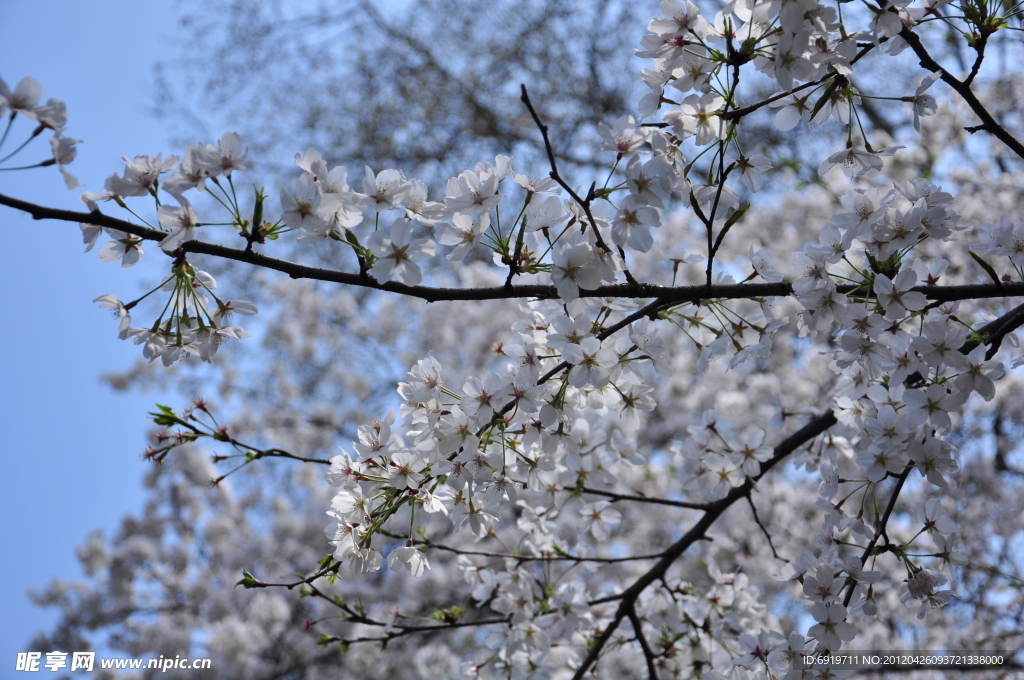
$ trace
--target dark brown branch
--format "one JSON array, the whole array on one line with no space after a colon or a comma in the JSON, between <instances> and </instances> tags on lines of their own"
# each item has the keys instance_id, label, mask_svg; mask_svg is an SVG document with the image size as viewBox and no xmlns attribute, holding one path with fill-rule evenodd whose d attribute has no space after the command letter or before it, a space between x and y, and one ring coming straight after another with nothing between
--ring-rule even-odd
<instances>
[{"instance_id":1,"label":"dark brown branch","mask_svg":"<svg viewBox=\"0 0 1024 680\"><path fill-rule=\"evenodd\" d=\"M483 626L503 623L507 624L512 619L508 617L485 619L465 622L461 621L428 626L410 626L406 627L395 625L392 630L382 637L363 637L348 639L332 636L322 640L327 643L336 642L347 645L364 642L374 642L386 644L392 640L416 633L427 633L467 627ZM352 621L358 623L366 623L359 621ZM383 625L378 622L376 625Z\"/></svg>"},{"instance_id":2,"label":"dark brown branch","mask_svg":"<svg viewBox=\"0 0 1024 680\"><path fill-rule=\"evenodd\" d=\"M885 532L886 526L907 478L915 464L909 463L900 475L891 495L886 508L880 520L872 539L862 555L861 562L862 567L866 564L878 541ZM853 595L857 581L850 577L847 592L843 603L844 607L848 607Z\"/></svg>"},{"instance_id":3,"label":"dark brown branch","mask_svg":"<svg viewBox=\"0 0 1024 680\"><path fill-rule=\"evenodd\" d=\"M530 114L541 133L551 169L550 175L584 211L589 221L599 248L607 253L612 254L611 250L604 241L596 222L592 214L590 205L595 195L595 188L596 184L592 183L586 199L582 199L558 173L556 159L548 134L548 127L543 124L529 97L525 84L521 84L521 100L527 108ZM636 284L635 280L623 261L623 272L630 283Z\"/></svg>"},{"instance_id":4,"label":"dark brown branch","mask_svg":"<svg viewBox=\"0 0 1024 680\"><path fill-rule=\"evenodd\" d=\"M690 509L705 510L709 507L709 503L700 503L680 501L668 499L638 495L621 494L587 487L583 487L582 492L602 496L612 499L612 502L623 501L629 501L665 505Z\"/></svg>"},{"instance_id":5,"label":"dark brown branch","mask_svg":"<svg viewBox=\"0 0 1024 680\"><path fill-rule=\"evenodd\" d=\"M777 559L781 559L776 550L770 534L762 522L759 516L755 505L751 496L749 494L746 499L751 509L754 520L759 527L766 538L773 555Z\"/></svg>"},{"instance_id":6,"label":"dark brown branch","mask_svg":"<svg viewBox=\"0 0 1024 680\"><path fill-rule=\"evenodd\" d=\"M182 245L181 252L203 254L246 263L287 274L291 278L325 281L391 292L432 302L439 301L532 298L557 298L557 289L550 285L525 285L470 288L442 288L393 282L380 283L367 276L309 266L256 253L202 241L190 241ZM743 299L793 295L792 285L787 282L772 283L753 283L709 286L669 286L641 283L625 283L605 285L592 290L580 289L581 297L603 297L657 299L657 305L664 305L713 299ZM50 219L109 227L152 241L162 241L169 233L135 224L97 212L87 213L46 207L0 194L0 204L29 213L35 220ZM1024 282L1010 282L997 286L993 284L976 284L949 286L917 286L910 290L923 293L931 300L941 301L1024 296ZM852 285L837 286L837 291L845 294L857 289Z\"/></svg>"},{"instance_id":7,"label":"dark brown branch","mask_svg":"<svg viewBox=\"0 0 1024 680\"><path fill-rule=\"evenodd\" d=\"M969 87L972 83L978 74L984 59L986 49L991 32L983 29L980 36L973 46L976 52L976 58L969 74L963 82L965 86Z\"/></svg>"},{"instance_id":8,"label":"dark brown branch","mask_svg":"<svg viewBox=\"0 0 1024 680\"><path fill-rule=\"evenodd\" d=\"M819 79L799 85L786 92L779 93L752 105L719 114L722 119L728 121L737 120L756 111L765 106L808 88L817 86L834 77L836 73L831 71ZM851 61L851 66L868 54L868 53L877 46L873 43L869 43L862 46L861 50ZM887 38L882 38L877 45L886 42Z\"/></svg>"},{"instance_id":9,"label":"dark brown branch","mask_svg":"<svg viewBox=\"0 0 1024 680\"><path fill-rule=\"evenodd\" d=\"M570 555L534 556L510 553L502 553L486 551L468 550L431 542L430 540L412 539L411 544L416 545L423 545L429 548L453 553L459 555L468 555L515 560L521 562L539 562L570 561L574 562L617 563L661 558L663 553L612 558L592 557L582 557ZM375 533L398 539L407 540L408 536L381 529Z\"/></svg>"},{"instance_id":10,"label":"dark brown branch","mask_svg":"<svg viewBox=\"0 0 1024 680\"><path fill-rule=\"evenodd\" d=\"M989 323L980 330L980 334L986 337L987 342L990 346L986 354L986 360L992 359L998 351L1004 338L1015 330L1024 325L1024 303L1001 317ZM975 347L977 342L970 347L967 353Z\"/></svg>"},{"instance_id":11,"label":"dark brown branch","mask_svg":"<svg viewBox=\"0 0 1024 680\"><path fill-rule=\"evenodd\" d=\"M773 457L763 463L756 478L747 480L744 484L731 490L725 498L711 503L703 516L685 535L665 551L665 555L658 563L620 594L608 599L620 599L620 604L612 620L601 634L592 644L588 653L574 675L572 680L581 680L594 663L620 623L626 616L643 591L656 580L663 578L674 562L696 542L704 538L706 533L718 518L738 500L750 494L756 482L764 476L767 472L797 449L838 423L832 411L828 410L783 441L775 448Z\"/></svg>"},{"instance_id":12,"label":"dark brown branch","mask_svg":"<svg viewBox=\"0 0 1024 680\"><path fill-rule=\"evenodd\" d=\"M635 632L636 638L642 649L648 670L649 680L658 680L655 664L655 655L642 631L642 623L636 613L635 608L631 606L627 614L631 622Z\"/></svg>"},{"instance_id":13,"label":"dark brown branch","mask_svg":"<svg viewBox=\"0 0 1024 680\"><path fill-rule=\"evenodd\" d=\"M905 40L918 57L921 66L931 72L939 72L941 80L958 93L982 122L980 128L985 130L1000 140L1020 158L1024 160L1024 145L999 124L975 95L971 89L969 82L960 81L947 71L930 55L919 37L906 26L899 34Z\"/></svg>"}]
</instances>

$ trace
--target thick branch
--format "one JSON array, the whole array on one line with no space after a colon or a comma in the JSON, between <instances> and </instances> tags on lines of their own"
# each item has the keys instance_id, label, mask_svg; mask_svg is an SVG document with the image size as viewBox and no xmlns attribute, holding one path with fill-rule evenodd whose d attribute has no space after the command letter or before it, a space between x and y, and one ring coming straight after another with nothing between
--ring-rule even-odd
<instances>
[{"instance_id":1,"label":"thick branch","mask_svg":"<svg viewBox=\"0 0 1024 680\"><path fill-rule=\"evenodd\" d=\"M203 254L246 263L287 274L290 278L326 281L396 293L429 301L510 299L521 298L557 298L557 289L550 285L524 285L471 288L442 288L393 282L379 283L369 276L314 267L226 246L200 241L189 241L182 245L181 252ZM601 286L592 290L580 290L581 297L602 297L656 299L663 303L695 302L710 299L743 299L794 295L790 282L703 286L666 286L642 283L624 283ZM161 241L169 234L96 212L89 213L50 208L0 194L0 204L29 213L35 220L50 219L109 227L152 241ZM924 293L930 300L941 301L1024 296L1024 282L1010 282L1001 284L977 284L950 286L917 286L911 290ZM837 291L845 294L857 289L852 285L837 286Z\"/></svg>"}]
</instances>

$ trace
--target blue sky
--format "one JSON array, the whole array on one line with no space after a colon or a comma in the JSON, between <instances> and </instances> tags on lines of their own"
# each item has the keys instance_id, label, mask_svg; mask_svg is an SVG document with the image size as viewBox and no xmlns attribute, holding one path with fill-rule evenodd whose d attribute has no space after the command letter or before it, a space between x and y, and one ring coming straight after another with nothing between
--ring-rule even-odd
<instances>
[{"instance_id":1,"label":"blue sky","mask_svg":"<svg viewBox=\"0 0 1024 680\"><path fill-rule=\"evenodd\" d=\"M98 379L103 372L125 367L136 358L137 347L116 339L116 322L91 302L105 292L125 298L136 292L145 273L99 262L95 250L84 255L77 225L34 220L0 205L0 226L9 246L0 251L0 280L5 294L0 299L3 332L0 337L0 462L0 547L0 677L9 677L18 651L25 651L29 639L56 619L55 613L34 608L25 593L56 577L72 580L82 577L73 549L96 527L110 534L124 515L141 507L144 495L140 482L145 466L138 456L145 446L146 412L158 398L179 399L155 394L116 394ZM43 96L64 99L69 111L68 136L85 140L71 169L90 190L101 190L105 175L123 169L122 155L173 153L165 126L144 112L152 102L151 69L154 62L170 56L174 19L169 4L106 0L100 5L69 0L0 2L0 74L12 88L26 74L42 82ZM21 172L0 172L0 192L43 204L80 210L79 190L68 191L54 167ZM49 155L48 135L43 135L17 157L30 164ZM1 157L24 139L26 127L16 127Z\"/></svg>"}]
</instances>

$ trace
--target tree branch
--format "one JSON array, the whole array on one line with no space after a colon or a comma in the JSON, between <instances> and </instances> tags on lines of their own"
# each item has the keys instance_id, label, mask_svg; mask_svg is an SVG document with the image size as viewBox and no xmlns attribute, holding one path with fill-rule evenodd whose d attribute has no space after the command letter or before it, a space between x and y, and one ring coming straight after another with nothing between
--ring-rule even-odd
<instances>
[{"instance_id":1,"label":"tree branch","mask_svg":"<svg viewBox=\"0 0 1024 680\"><path fill-rule=\"evenodd\" d=\"M863 554L861 560L861 567L865 565L880 537L885 533L885 529L906 480L915 464L909 463L900 474L891 495L886 508L880 520L873 537ZM857 582L852 576L849 580L848 589L843 602L843 607L848 607L852 598Z\"/></svg>"},{"instance_id":2,"label":"tree branch","mask_svg":"<svg viewBox=\"0 0 1024 680\"><path fill-rule=\"evenodd\" d=\"M690 509L705 510L709 507L709 503L700 503L680 501L655 497L650 497L639 495L622 494L586 487L581 489L585 493L602 496L612 499L612 502L623 501L627 501L666 505Z\"/></svg>"},{"instance_id":3,"label":"tree branch","mask_svg":"<svg viewBox=\"0 0 1024 680\"><path fill-rule=\"evenodd\" d=\"M1004 143L1020 158L1024 160L1024 145L999 124L975 95L971 89L969 82L960 81L947 71L930 55L919 37L908 28L904 27L900 34L919 58L919 62L922 67L932 72L939 72L941 80L959 94L977 116L981 119L982 123L978 129L984 129Z\"/></svg>"},{"instance_id":4,"label":"tree branch","mask_svg":"<svg viewBox=\"0 0 1024 680\"><path fill-rule=\"evenodd\" d=\"M738 500L747 496L752 490L756 482L772 468L801 446L819 435L838 422L832 411L828 410L787 438L775 448L773 457L762 464L758 476L735 488L724 498L711 503L703 516L682 538L666 550L663 558L622 593L613 597L620 600L620 604L611 622L592 645L588 653L574 675L572 680L581 680L595 662L621 621L625 618L641 594L650 584L664 576L669 568L689 547L702 538L719 517Z\"/></svg>"},{"instance_id":5,"label":"tree branch","mask_svg":"<svg viewBox=\"0 0 1024 680\"><path fill-rule=\"evenodd\" d=\"M642 649L648 670L649 680L658 680L655 664L655 655L642 631L642 623L637 615L634 607L631 607L627 613L635 632L636 638Z\"/></svg>"},{"instance_id":6,"label":"tree branch","mask_svg":"<svg viewBox=\"0 0 1024 680\"><path fill-rule=\"evenodd\" d=\"M385 291L422 299L428 302L444 301L531 298L558 298L555 286L538 284L471 288L445 288L389 282L381 283L360 274L313 267L256 253L202 241L188 241L177 252L209 255L281 272L294 279L306 279L330 282ZM764 297L788 297L794 294L790 282L740 284L704 286L668 286L636 282L605 285L591 290L580 289L581 297L601 297L655 299L661 304L692 302L710 299L744 299ZM161 241L170 233L142 226L97 212L80 212L46 207L1 194L0 204L28 213L36 220L48 219L89 224L117 229L150 241ZM941 301L1024 296L1024 282L1009 282L998 286L994 284L976 284L945 286L915 286L912 291L924 293L929 300ZM858 289L854 284L837 286L837 292L845 294Z\"/></svg>"}]
</instances>

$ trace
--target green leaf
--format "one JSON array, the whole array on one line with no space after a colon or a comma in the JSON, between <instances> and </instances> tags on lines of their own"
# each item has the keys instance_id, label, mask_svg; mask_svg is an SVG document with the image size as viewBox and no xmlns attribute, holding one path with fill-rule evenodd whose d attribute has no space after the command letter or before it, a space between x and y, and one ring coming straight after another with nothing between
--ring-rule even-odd
<instances>
[{"instance_id":1,"label":"green leaf","mask_svg":"<svg viewBox=\"0 0 1024 680\"><path fill-rule=\"evenodd\" d=\"M240 585L247 589L258 587L258 582L251 573L244 569L242 571L243 577L235 584L235 588Z\"/></svg>"},{"instance_id":2,"label":"green leaf","mask_svg":"<svg viewBox=\"0 0 1024 680\"><path fill-rule=\"evenodd\" d=\"M690 192L690 202L691 206L697 215L706 226L709 221L701 209L697 200L692 190Z\"/></svg>"},{"instance_id":3,"label":"green leaf","mask_svg":"<svg viewBox=\"0 0 1024 680\"><path fill-rule=\"evenodd\" d=\"M255 230L259 228L263 221L263 205L265 198L262 188L256 191L252 221L252 229Z\"/></svg>"},{"instance_id":4,"label":"green leaf","mask_svg":"<svg viewBox=\"0 0 1024 680\"><path fill-rule=\"evenodd\" d=\"M733 212L726 221L721 232L720 238L734 225L740 220L749 208L750 204L746 204Z\"/></svg>"},{"instance_id":5,"label":"green leaf","mask_svg":"<svg viewBox=\"0 0 1024 680\"><path fill-rule=\"evenodd\" d=\"M829 100L838 87L839 83L838 79L834 78L826 89L821 97L817 101L811 112L810 120L813 120L819 112Z\"/></svg>"},{"instance_id":6,"label":"green leaf","mask_svg":"<svg viewBox=\"0 0 1024 680\"><path fill-rule=\"evenodd\" d=\"M181 420L172 408L159 404L155 404L160 413L154 412L149 412L148 415L152 417L155 424L163 426L169 426L181 422Z\"/></svg>"},{"instance_id":7,"label":"green leaf","mask_svg":"<svg viewBox=\"0 0 1024 680\"><path fill-rule=\"evenodd\" d=\"M1000 287L1003 285L997 273L991 265L990 265L979 256L973 252L969 251L970 256L978 263L996 284Z\"/></svg>"},{"instance_id":8,"label":"green leaf","mask_svg":"<svg viewBox=\"0 0 1024 680\"><path fill-rule=\"evenodd\" d=\"M724 224L716 239L712 249L712 256L716 253L727 233L743 216L750 206L749 204L748 204L736 210L729 217Z\"/></svg>"}]
</instances>

